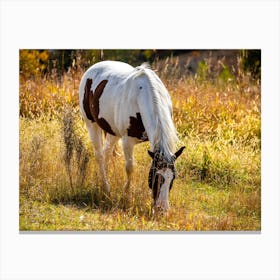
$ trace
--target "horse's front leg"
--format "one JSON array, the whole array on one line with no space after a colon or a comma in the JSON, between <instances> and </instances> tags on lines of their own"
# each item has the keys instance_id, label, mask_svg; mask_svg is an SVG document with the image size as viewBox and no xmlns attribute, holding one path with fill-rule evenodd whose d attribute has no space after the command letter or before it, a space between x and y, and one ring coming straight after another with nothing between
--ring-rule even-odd
<instances>
[{"instance_id":1,"label":"horse's front leg","mask_svg":"<svg viewBox=\"0 0 280 280\"><path fill-rule=\"evenodd\" d=\"M133 154L133 150L134 146L136 143L135 139L131 137L126 136L122 138L122 142L125 159L126 163L126 167L127 181L125 185L125 189L126 191L129 190L131 182L133 170L134 161Z\"/></svg>"}]
</instances>

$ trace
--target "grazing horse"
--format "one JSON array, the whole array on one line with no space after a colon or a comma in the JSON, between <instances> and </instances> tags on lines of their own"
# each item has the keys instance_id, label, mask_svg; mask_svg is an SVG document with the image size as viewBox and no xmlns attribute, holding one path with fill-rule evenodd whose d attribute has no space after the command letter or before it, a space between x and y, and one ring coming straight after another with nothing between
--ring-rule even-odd
<instances>
[{"instance_id":1,"label":"grazing horse","mask_svg":"<svg viewBox=\"0 0 280 280\"><path fill-rule=\"evenodd\" d=\"M105 61L94 64L86 71L81 80L79 93L81 114L85 122L89 135L94 147L95 157L99 165L102 178L104 192L110 193L110 187L107 179L105 166L111 155L115 144L121 137L126 164L127 181L124 188L129 189L133 168L133 148L135 144L149 140L151 151L147 151L152 158L152 163L149 174L149 186L152 190L152 194L154 201L154 207L166 210L169 208L169 202L168 195L175 177L175 170L174 163L183 151L184 147L175 152L176 144L178 140L176 131L172 119L172 105L170 97L167 90L157 75L145 63L135 68L126 63L114 61ZM106 134L105 143L103 143L103 130Z\"/></svg>"}]
</instances>

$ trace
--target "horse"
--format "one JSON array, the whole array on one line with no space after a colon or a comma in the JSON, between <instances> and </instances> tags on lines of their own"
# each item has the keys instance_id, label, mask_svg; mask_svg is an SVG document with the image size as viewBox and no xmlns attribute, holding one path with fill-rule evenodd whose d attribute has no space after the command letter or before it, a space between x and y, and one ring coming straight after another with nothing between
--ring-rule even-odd
<instances>
[{"instance_id":1,"label":"horse","mask_svg":"<svg viewBox=\"0 0 280 280\"><path fill-rule=\"evenodd\" d=\"M88 69L82 77L79 89L80 111L86 125L90 139L93 144L95 157L98 163L102 179L102 185L105 193L110 194L110 186L107 179L105 164L109 161L116 143L121 139L124 154L127 179L124 189L129 191L134 163L133 152L134 145L146 141L150 141L150 149L148 153L152 159L148 180L149 187L152 191L153 205L156 209L169 210L169 195L176 173L174 164L176 159L180 156L185 147L181 147L178 151L174 152L178 141L177 133L172 118L172 104L168 91L156 73L145 63L135 68L126 63L117 61L103 61L95 64ZM103 135L105 131L105 142Z\"/></svg>"}]
</instances>

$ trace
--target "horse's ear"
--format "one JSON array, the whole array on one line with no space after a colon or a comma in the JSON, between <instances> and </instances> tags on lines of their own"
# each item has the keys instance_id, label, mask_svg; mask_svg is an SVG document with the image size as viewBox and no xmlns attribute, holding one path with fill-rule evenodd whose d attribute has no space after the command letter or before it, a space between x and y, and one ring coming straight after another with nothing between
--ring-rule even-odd
<instances>
[{"instance_id":1,"label":"horse's ear","mask_svg":"<svg viewBox=\"0 0 280 280\"><path fill-rule=\"evenodd\" d=\"M154 153L148 150L148 153L153 160L154 157Z\"/></svg>"},{"instance_id":2,"label":"horse's ear","mask_svg":"<svg viewBox=\"0 0 280 280\"><path fill-rule=\"evenodd\" d=\"M180 148L175 154L176 159L180 156L185 148L185 146L184 146Z\"/></svg>"}]
</instances>

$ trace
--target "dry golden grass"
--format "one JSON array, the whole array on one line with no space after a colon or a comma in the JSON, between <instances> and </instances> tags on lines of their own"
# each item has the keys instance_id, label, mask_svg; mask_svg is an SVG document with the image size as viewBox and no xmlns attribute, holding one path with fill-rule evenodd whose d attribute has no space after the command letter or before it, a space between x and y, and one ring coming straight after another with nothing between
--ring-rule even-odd
<instances>
[{"instance_id":1,"label":"dry golden grass","mask_svg":"<svg viewBox=\"0 0 280 280\"><path fill-rule=\"evenodd\" d=\"M171 192L171 209L166 215L154 216L151 207L151 195L147 184L149 160L147 153L148 143L140 144L135 147L136 166L134 176L133 186L129 195L124 193L125 173L123 156L109 162L109 177L112 193L110 199L100 192L100 177L94 158L92 147L78 109L78 86L82 71L65 73L60 79L54 75L48 78L21 79L20 86L20 230L181 230L261 230L261 165L260 154L261 148L260 83L251 80L246 76L238 77L234 81L217 79L213 80L203 80L196 78L175 78L175 69L172 76L162 72L157 73L163 78L172 98L174 109L174 121L179 133L181 142L187 147L177 163L178 177ZM71 111L67 111L70 105Z\"/></svg>"}]
</instances>

